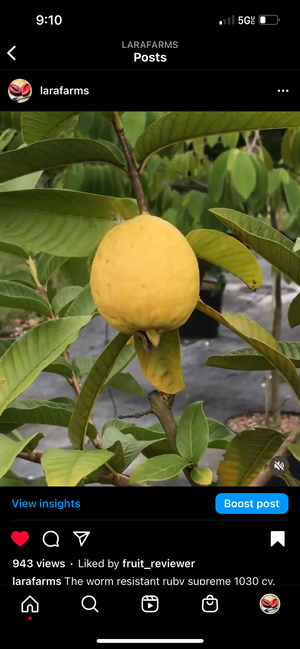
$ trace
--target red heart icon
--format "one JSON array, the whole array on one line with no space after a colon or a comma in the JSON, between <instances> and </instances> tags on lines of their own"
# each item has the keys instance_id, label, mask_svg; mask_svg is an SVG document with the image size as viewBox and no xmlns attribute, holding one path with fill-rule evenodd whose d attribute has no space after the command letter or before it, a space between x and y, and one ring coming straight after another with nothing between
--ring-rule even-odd
<instances>
[{"instance_id":1,"label":"red heart icon","mask_svg":"<svg viewBox=\"0 0 300 649\"><path fill-rule=\"evenodd\" d=\"M19 532L18 531L14 531L11 535L11 539L19 546L21 546L25 543L26 543L29 538L29 534L25 531Z\"/></svg>"}]
</instances>

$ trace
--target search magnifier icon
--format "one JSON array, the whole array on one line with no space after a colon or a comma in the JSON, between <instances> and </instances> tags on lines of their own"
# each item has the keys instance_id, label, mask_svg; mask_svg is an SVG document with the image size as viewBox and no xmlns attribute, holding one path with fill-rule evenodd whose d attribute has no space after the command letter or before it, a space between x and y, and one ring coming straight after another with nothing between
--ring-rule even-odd
<instances>
[{"instance_id":1,"label":"search magnifier icon","mask_svg":"<svg viewBox=\"0 0 300 649\"><path fill-rule=\"evenodd\" d=\"M45 532L42 538L42 542L48 547L59 547L59 536L55 531L49 530L46 532ZM47 536L48 535L53 535L48 537L50 538L48 540L51 542L46 542L46 540L45 540ZM55 539L54 541L53 536L54 534Z\"/></svg>"},{"instance_id":2,"label":"search magnifier icon","mask_svg":"<svg viewBox=\"0 0 300 649\"><path fill-rule=\"evenodd\" d=\"M81 600L81 604L82 608L88 611L90 610L94 610L99 613L98 609L96 608L97 602L94 596L86 596Z\"/></svg>"}]
</instances>

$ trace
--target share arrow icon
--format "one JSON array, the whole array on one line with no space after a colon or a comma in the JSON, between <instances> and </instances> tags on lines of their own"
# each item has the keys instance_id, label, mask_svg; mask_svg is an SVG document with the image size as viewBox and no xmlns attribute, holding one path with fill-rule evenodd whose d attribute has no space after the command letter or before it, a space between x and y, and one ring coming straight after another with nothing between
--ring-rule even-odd
<instances>
[{"instance_id":1,"label":"share arrow icon","mask_svg":"<svg viewBox=\"0 0 300 649\"><path fill-rule=\"evenodd\" d=\"M78 538L80 546L81 548L83 545L87 539L90 533L90 531L73 531L74 535Z\"/></svg>"}]
</instances>

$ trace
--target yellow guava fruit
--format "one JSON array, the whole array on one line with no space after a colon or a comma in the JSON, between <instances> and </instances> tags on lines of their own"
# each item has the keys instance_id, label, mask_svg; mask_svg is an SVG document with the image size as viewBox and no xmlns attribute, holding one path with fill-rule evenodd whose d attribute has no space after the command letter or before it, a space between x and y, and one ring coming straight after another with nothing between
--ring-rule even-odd
<instances>
[{"instance_id":1,"label":"yellow guava fruit","mask_svg":"<svg viewBox=\"0 0 300 649\"><path fill-rule=\"evenodd\" d=\"M121 333L132 334L139 331L155 330L162 332L175 329L184 324L195 308L199 295L199 269L196 257L191 247L183 235L171 224L165 220L145 213L134 218L122 222L107 232L99 245L92 264L90 286L96 307L105 320Z\"/></svg>"}]
</instances>

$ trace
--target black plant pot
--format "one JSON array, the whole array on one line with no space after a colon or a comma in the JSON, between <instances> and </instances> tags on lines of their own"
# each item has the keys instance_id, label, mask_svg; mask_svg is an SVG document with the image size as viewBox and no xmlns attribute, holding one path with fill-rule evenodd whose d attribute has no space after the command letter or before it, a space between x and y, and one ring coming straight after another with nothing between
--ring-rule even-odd
<instances>
[{"instance_id":1,"label":"black plant pot","mask_svg":"<svg viewBox=\"0 0 300 649\"><path fill-rule=\"evenodd\" d=\"M216 338L218 335L219 323L211 317L196 309L195 309L186 323L179 328L180 339L201 339ZM225 285L221 286L220 290L216 291L216 282L205 282L204 287L200 289L201 299L209 306L210 306L219 312L222 310L223 296ZM211 288L207 286L211 284Z\"/></svg>"}]
</instances>

